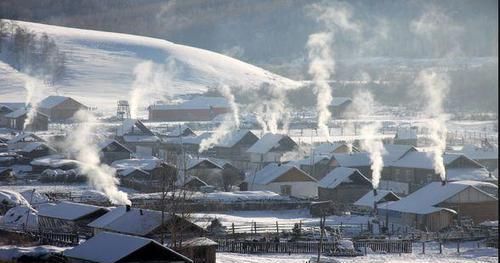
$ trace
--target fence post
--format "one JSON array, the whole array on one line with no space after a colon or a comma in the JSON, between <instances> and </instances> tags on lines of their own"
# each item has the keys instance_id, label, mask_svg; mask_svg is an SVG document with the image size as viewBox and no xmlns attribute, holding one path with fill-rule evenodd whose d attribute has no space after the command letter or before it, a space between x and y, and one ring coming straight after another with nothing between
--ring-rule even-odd
<instances>
[{"instance_id":1,"label":"fence post","mask_svg":"<svg viewBox=\"0 0 500 263\"><path fill-rule=\"evenodd\" d=\"M425 242L422 242L422 254L425 254Z\"/></svg>"},{"instance_id":2,"label":"fence post","mask_svg":"<svg viewBox=\"0 0 500 263\"><path fill-rule=\"evenodd\" d=\"M233 237L235 235L235 231L234 222L232 224L232 231Z\"/></svg>"},{"instance_id":3,"label":"fence post","mask_svg":"<svg viewBox=\"0 0 500 263\"><path fill-rule=\"evenodd\" d=\"M276 221L276 231L279 236L279 228L278 221Z\"/></svg>"},{"instance_id":4,"label":"fence post","mask_svg":"<svg viewBox=\"0 0 500 263\"><path fill-rule=\"evenodd\" d=\"M460 240L457 240L457 252L459 255L460 251Z\"/></svg>"},{"instance_id":5,"label":"fence post","mask_svg":"<svg viewBox=\"0 0 500 263\"><path fill-rule=\"evenodd\" d=\"M440 240L439 245L439 254L442 254L442 243Z\"/></svg>"}]
</instances>

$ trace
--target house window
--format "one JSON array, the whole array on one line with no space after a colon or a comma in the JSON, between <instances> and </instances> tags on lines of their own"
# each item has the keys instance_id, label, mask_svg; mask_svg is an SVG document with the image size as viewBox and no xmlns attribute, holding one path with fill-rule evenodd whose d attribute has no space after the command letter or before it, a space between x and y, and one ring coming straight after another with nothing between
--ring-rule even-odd
<instances>
[{"instance_id":1,"label":"house window","mask_svg":"<svg viewBox=\"0 0 500 263\"><path fill-rule=\"evenodd\" d=\"M394 174L395 176L399 176L400 174L400 169L398 168L394 168Z\"/></svg>"},{"instance_id":2,"label":"house window","mask_svg":"<svg viewBox=\"0 0 500 263\"><path fill-rule=\"evenodd\" d=\"M281 195L283 195L290 196L291 194L291 185L281 185L280 188Z\"/></svg>"}]
</instances>

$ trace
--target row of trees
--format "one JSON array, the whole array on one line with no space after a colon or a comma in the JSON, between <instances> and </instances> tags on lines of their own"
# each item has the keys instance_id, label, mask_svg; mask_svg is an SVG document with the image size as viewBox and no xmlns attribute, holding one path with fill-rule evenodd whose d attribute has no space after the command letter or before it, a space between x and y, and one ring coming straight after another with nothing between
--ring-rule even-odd
<instances>
[{"instance_id":1,"label":"row of trees","mask_svg":"<svg viewBox=\"0 0 500 263\"><path fill-rule=\"evenodd\" d=\"M64 76L66 58L65 54L59 49L54 40L44 33L40 35L24 27L17 24L0 20L0 58L14 68L29 75L36 76L52 84L60 80Z\"/></svg>"}]
</instances>

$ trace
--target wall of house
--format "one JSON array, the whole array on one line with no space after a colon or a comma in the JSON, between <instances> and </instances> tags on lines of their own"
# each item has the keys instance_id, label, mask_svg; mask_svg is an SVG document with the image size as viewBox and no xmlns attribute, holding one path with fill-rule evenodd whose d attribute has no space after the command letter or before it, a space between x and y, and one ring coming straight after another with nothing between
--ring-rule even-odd
<instances>
[{"instance_id":1,"label":"wall of house","mask_svg":"<svg viewBox=\"0 0 500 263\"><path fill-rule=\"evenodd\" d=\"M210 109L153 109L149 109L149 120L152 121L209 121L218 115L228 113L231 111L230 108L223 108L215 107Z\"/></svg>"},{"instance_id":2,"label":"wall of house","mask_svg":"<svg viewBox=\"0 0 500 263\"><path fill-rule=\"evenodd\" d=\"M318 187L318 196L321 201L331 200L337 203L351 204L358 200L362 197L367 193L372 190L372 187L368 185L352 184L342 184L333 189L328 188Z\"/></svg>"},{"instance_id":3,"label":"wall of house","mask_svg":"<svg viewBox=\"0 0 500 263\"><path fill-rule=\"evenodd\" d=\"M272 183L265 185L254 184L248 183L248 190L253 191L271 191L276 193L281 194L281 186L291 186L291 192L290 196L295 197L303 198L307 198L316 197L318 194L318 184L315 182L280 182L276 183Z\"/></svg>"},{"instance_id":4,"label":"wall of house","mask_svg":"<svg viewBox=\"0 0 500 263\"><path fill-rule=\"evenodd\" d=\"M101 162L108 164L110 164L115 161L117 160L128 159L130 158L130 153L126 151L121 151L123 152L103 152L101 156Z\"/></svg>"},{"instance_id":5,"label":"wall of house","mask_svg":"<svg viewBox=\"0 0 500 263\"><path fill-rule=\"evenodd\" d=\"M81 109L85 109L85 106L78 102L70 98L66 100L58 105L52 108L48 109L43 108L39 108L40 112L41 112L49 116L51 122L58 122L67 120L71 118L77 111Z\"/></svg>"}]
</instances>

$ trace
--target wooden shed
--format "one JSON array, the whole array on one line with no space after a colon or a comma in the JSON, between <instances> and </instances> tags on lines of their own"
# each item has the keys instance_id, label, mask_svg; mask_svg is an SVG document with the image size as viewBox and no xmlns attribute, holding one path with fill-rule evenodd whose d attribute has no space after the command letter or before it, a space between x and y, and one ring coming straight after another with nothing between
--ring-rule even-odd
<instances>
[{"instance_id":1,"label":"wooden shed","mask_svg":"<svg viewBox=\"0 0 500 263\"><path fill-rule=\"evenodd\" d=\"M196 237L198 238L193 238L182 242L182 246L176 250L180 253L193 260L193 263L216 263L216 251L218 243L208 238L204 237Z\"/></svg>"}]
</instances>

